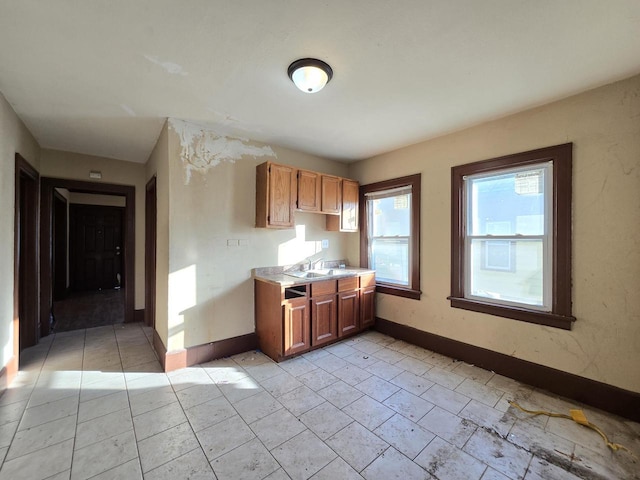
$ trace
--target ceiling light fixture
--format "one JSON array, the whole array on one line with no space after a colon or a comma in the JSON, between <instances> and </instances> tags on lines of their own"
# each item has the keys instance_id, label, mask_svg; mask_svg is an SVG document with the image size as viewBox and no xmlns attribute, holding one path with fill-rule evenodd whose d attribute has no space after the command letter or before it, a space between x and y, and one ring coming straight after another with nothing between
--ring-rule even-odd
<instances>
[{"instance_id":1,"label":"ceiling light fixture","mask_svg":"<svg viewBox=\"0 0 640 480\"><path fill-rule=\"evenodd\" d=\"M306 93L315 93L321 90L331 79L333 75L333 69L326 63L318 59L306 58L294 61L288 68L288 74L290 78L299 89Z\"/></svg>"}]
</instances>

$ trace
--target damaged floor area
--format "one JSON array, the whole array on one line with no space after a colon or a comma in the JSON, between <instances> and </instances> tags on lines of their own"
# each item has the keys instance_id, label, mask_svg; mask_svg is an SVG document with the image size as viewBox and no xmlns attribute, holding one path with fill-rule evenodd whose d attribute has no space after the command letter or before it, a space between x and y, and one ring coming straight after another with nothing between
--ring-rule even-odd
<instances>
[{"instance_id":1,"label":"damaged floor area","mask_svg":"<svg viewBox=\"0 0 640 480\"><path fill-rule=\"evenodd\" d=\"M624 451L611 452L597 433L567 419L527 415L508 404L512 399L525 408L563 413L578 407L615 442L640 455L640 424L562 399L504 377L371 331L277 365L259 352L249 352L166 374L162 372L151 346L152 330L139 324L124 324L60 333L42 339L39 345L22 352L19 376L0 398L0 479L140 479L187 478L210 479L376 479L501 480L640 479L638 458Z\"/></svg>"}]
</instances>

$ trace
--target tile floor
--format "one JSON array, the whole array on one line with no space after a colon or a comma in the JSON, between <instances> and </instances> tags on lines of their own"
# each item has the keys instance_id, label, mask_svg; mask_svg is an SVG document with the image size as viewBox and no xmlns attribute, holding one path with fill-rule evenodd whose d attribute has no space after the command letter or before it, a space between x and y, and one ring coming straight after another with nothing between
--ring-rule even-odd
<instances>
[{"instance_id":1,"label":"tile floor","mask_svg":"<svg viewBox=\"0 0 640 480\"><path fill-rule=\"evenodd\" d=\"M625 452L609 452L597 434L568 420L530 417L509 406L510 398L529 408L566 412L573 404L507 378L422 349L373 331L277 365L260 352L251 352L166 374L162 373L149 341L152 331L135 323L61 333L44 338L39 345L23 352L20 375L0 398L0 479L271 479L361 479L528 479L639 479L638 461ZM640 425L585 407L586 415L615 440L640 455Z\"/></svg>"}]
</instances>

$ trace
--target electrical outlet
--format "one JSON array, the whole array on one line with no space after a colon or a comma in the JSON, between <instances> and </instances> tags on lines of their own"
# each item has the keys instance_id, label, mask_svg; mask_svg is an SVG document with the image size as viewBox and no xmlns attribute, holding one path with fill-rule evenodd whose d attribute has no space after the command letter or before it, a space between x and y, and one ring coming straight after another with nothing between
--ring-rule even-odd
<instances>
[{"instance_id":1,"label":"electrical outlet","mask_svg":"<svg viewBox=\"0 0 640 480\"><path fill-rule=\"evenodd\" d=\"M328 239L324 239L321 241L321 245L322 249L328 249L329 247L329 241Z\"/></svg>"}]
</instances>

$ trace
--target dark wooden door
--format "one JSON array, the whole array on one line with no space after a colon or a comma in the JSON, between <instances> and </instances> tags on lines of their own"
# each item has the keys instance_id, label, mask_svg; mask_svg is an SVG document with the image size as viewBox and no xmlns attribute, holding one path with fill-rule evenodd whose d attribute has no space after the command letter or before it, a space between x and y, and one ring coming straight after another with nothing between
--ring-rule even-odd
<instances>
[{"instance_id":1,"label":"dark wooden door","mask_svg":"<svg viewBox=\"0 0 640 480\"><path fill-rule=\"evenodd\" d=\"M115 207L84 205L70 205L70 222L71 232L70 255L72 262L72 289L76 291L89 290L110 289L121 285L122 279L121 271L122 255L122 224L123 208Z\"/></svg>"},{"instance_id":2,"label":"dark wooden door","mask_svg":"<svg viewBox=\"0 0 640 480\"><path fill-rule=\"evenodd\" d=\"M15 166L15 234L14 303L14 318L18 319L14 324L14 339L19 341L14 343L14 354L38 343L40 330L38 304L38 230L39 174L20 155L16 153Z\"/></svg>"}]
</instances>

